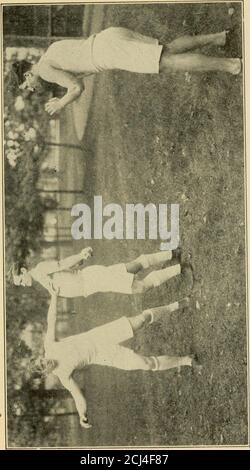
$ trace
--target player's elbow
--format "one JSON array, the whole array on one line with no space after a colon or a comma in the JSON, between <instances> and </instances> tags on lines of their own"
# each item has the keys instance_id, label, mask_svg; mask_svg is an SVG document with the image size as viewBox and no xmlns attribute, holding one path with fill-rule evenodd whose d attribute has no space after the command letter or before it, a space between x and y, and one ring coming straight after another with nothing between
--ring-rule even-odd
<instances>
[{"instance_id":1,"label":"player's elbow","mask_svg":"<svg viewBox=\"0 0 250 470\"><path fill-rule=\"evenodd\" d=\"M72 89L73 94L74 92L75 97L79 97L83 91L84 89L84 88L83 84L79 83L77 84L75 84Z\"/></svg>"}]
</instances>

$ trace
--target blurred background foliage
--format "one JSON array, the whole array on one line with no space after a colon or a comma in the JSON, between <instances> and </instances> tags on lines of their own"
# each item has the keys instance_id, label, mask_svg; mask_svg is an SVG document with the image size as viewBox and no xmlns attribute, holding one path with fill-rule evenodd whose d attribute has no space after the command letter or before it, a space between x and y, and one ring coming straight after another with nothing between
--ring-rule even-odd
<instances>
[{"instance_id":1,"label":"blurred background foliage","mask_svg":"<svg viewBox=\"0 0 250 470\"><path fill-rule=\"evenodd\" d=\"M17 82L12 70L12 63L18 60L25 60L35 63L49 44L51 36L74 36L82 34L82 23L84 6L5 6L3 27L4 33L4 172L5 194L5 273L8 274L10 268L15 261L20 265L35 265L40 259L41 245L43 238L44 213L47 208L46 201L41 198L37 186L41 170L41 166L48 151L46 143L49 139L49 120L44 108L46 101L51 97L61 93L57 86L47 84L40 92L33 93L19 90ZM41 435L49 437L51 444L55 443L58 421L54 419L53 413L58 405L57 396L60 391L56 391L45 400L43 379L31 375L29 371L29 359L34 352L21 337L31 324L37 337L37 354L42 343L42 335L46 326L46 315L48 307L48 294L38 285L27 290L13 286L10 276L6 276L6 318L7 364L8 370L7 381L9 446L39 446Z\"/></svg>"}]
</instances>

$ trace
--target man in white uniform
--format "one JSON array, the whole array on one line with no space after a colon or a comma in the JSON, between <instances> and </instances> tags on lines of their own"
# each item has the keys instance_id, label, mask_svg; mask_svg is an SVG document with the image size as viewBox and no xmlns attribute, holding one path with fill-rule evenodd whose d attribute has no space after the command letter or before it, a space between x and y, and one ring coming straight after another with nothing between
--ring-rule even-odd
<instances>
[{"instance_id":1,"label":"man in white uniform","mask_svg":"<svg viewBox=\"0 0 250 470\"><path fill-rule=\"evenodd\" d=\"M24 61L16 62L12 67L21 89L28 89L33 92L41 86L42 81L46 82L55 83L62 87L67 89L67 93L60 99L56 98L49 100L45 107L46 111L52 116L79 97L84 90L83 77L92 74L107 70L123 70L136 73L153 74L176 72L211 72L218 71L225 72L235 75L239 74L241 70L241 62L240 58L213 57L191 51L208 45L217 46L225 46L228 32L224 31L218 33L192 36L187 35L179 38L164 46L159 43L158 39L146 36L122 27L110 27L85 39L71 39L59 41L52 43L36 65Z\"/></svg>"},{"instance_id":2,"label":"man in white uniform","mask_svg":"<svg viewBox=\"0 0 250 470\"><path fill-rule=\"evenodd\" d=\"M81 296L86 297L98 292L114 292L128 294L132 294L143 293L151 288L159 286L167 281L171 278L181 273L181 266L178 261L180 254L180 250L170 251L161 251L157 253L142 255L130 262L126 263L115 264L110 266L92 265L85 268L73 270L71 268L84 259L89 258L92 254L92 248L89 247L82 250L80 253L58 261L45 261L40 263L34 268L28 271L25 267L21 267L21 269L13 268L12 272L14 284L18 286L32 286L33 280L38 282L52 294L56 292L59 297L76 297ZM166 268L151 272L142 279L137 279L136 274L140 271L162 263L170 262L172 259L176 260L175 264L166 267Z\"/></svg>"},{"instance_id":3,"label":"man in white uniform","mask_svg":"<svg viewBox=\"0 0 250 470\"><path fill-rule=\"evenodd\" d=\"M135 353L132 349L122 346L121 343L133 337L135 332L143 326L157 320L165 314L176 311L177 309L187 307L190 300L186 298L179 302L175 302L169 306L159 307L143 311L142 314L132 317L122 317L119 319L103 325L86 332L67 337L59 341L56 340L56 323L57 295L52 295L51 302L48 313L48 326L44 344L45 352L45 357L33 360L32 367L36 372L48 373L53 372L60 380L62 384L73 396L80 420L81 426L85 428L91 427L88 421L87 410L87 402L79 386L73 378L73 374L74 370L83 368L88 365L92 364L112 367L125 370L164 371L173 368L180 368L184 366L193 367L201 367L193 357L189 355L180 357L178 356L146 356Z\"/></svg>"}]
</instances>

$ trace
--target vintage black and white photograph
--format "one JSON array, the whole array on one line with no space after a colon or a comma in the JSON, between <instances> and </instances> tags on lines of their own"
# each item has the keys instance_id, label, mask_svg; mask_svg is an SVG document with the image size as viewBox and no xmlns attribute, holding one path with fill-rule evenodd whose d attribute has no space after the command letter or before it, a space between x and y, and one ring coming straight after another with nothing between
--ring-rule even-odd
<instances>
[{"instance_id":1,"label":"vintage black and white photograph","mask_svg":"<svg viewBox=\"0 0 250 470\"><path fill-rule=\"evenodd\" d=\"M2 114L3 120L4 278L6 448L155 448L248 447L248 345L246 213L246 181L244 87L245 59L244 0L232 2L187 1L103 3L2 3L3 45L2 49L3 99Z\"/></svg>"}]
</instances>

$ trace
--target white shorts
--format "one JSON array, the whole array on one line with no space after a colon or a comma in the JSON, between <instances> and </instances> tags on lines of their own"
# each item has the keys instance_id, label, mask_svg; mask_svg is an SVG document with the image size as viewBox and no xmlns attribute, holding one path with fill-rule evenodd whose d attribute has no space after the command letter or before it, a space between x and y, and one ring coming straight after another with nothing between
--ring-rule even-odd
<instances>
[{"instance_id":1,"label":"white shorts","mask_svg":"<svg viewBox=\"0 0 250 470\"><path fill-rule=\"evenodd\" d=\"M130 322L127 317L122 317L117 320L113 321L92 329L87 332L65 338L58 343L61 347L61 353L64 358L60 369L69 376L75 368L81 368L88 365L99 365L113 367L125 370L148 370L147 362L144 357L136 353L132 350L119 344L133 337L133 330Z\"/></svg>"},{"instance_id":2,"label":"white shorts","mask_svg":"<svg viewBox=\"0 0 250 470\"><path fill-rule=\"evenodd\" d=\"M83 293L81 294L86 297L95 293L100 292L112 292L128 294L132 294L132 286L134 278L134 274L128 273L125 264L117 264L106 267L99 265L95 265L85 268L79 272L83 282L82 285Z\"/></svg>"},{"instance_id":3,"label":"white shorts","mask_svg":"<svg viewBox=\"0 0 250 470\"><path fill-rule=\"evenodd\" d=\"M105 345L109 346L111 344L115 345L123 342L133 337L133 331L130 323L127 317L122 317L118 319L100 326L94 328L83 334L97 346L101 345Z\"/></svg>"},{"instance_id":4,"label":"white shorts","mask_svg":"<svg viewBox=\"0 0 250 470\"><path fill-rule=\"evenodd\" d=\"M138 73L157 74L159 73L159 64L163 46L159 44L158 40L121 27L110 27L97 34L94 39L92 53L92 60L97 71L111 70L115 69Z\"/></svg>"},{"instance_id":5,"label":"white shorts","mask_svg":"<svg viewBox=\"0 0 250 470\"><path fill-rule=\"evenodd\" d=\"M93 329L86 333L87 338L94 344L94 351L95 351L90 360L90 364L92 364L113 367L125 370L137 370L146 369L146 364L142 357L130 349L119 344L133 337L133 331L128 318L122 316L122 318Z\"/></svg>"}]
</instances>

